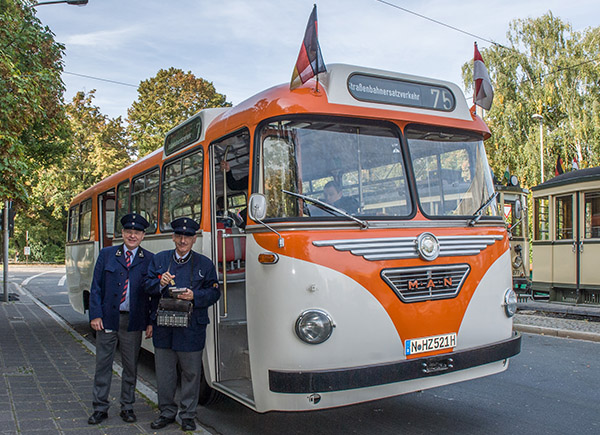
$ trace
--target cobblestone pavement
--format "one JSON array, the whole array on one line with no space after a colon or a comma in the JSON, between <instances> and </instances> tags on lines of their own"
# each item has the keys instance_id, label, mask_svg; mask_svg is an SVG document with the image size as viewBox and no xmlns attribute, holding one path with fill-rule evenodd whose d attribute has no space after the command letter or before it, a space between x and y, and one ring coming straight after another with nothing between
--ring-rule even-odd
<instances>
[{"instance_id":1,"label":"cobblestone pavement","mask_svg":"<svg viewBox=\"0 0 600 435\"><path fill-rule=\"evenodd\" d=\"M600 342L600 307L586 306L572 306L542 302L529 302L521 305L514 319L514 329L523 332L582 339Z\"/></svg>"},{"instance_id":2,"label":"cobblestone pavement","mask_svg":"<svg viewBox=\"0 0 600 435\"><path fill-rule=\"evenodd\" d=\"M149 423L159 415L154 401L138 392L134 410L138 419L137 423L129 424L122 421L118 414L120 406L115 394L119 395L121 378L117 374L113 374L110 397L112 402L108 419L99 425L88 425L87 420L92 411L92 388L95 364L95 356L79 335L54 317L38 302L26 295L20 295L20 301L0 302L0 434L45 434L141 434L158 433L162 435L183 433L177 423L159 431L152 431ZM209 434L200 426L196 433Z\"/></svg>"}]
</instances>

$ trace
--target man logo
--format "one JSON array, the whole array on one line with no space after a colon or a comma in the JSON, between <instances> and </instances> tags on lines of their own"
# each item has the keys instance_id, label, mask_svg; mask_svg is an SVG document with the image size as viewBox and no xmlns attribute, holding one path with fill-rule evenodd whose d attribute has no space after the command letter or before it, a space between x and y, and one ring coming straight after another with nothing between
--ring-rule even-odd
<instances>
[{"instance_id":1,"label":"man logo","mask_svg":"<svg viewBox=\"0 0 600 435\"><path fill-rule=\"evenodd\" d=\"M308 397L309 404L310 403L314 405L318 404L320 402L321 398L320 394L314 393L309 396Z\"/></svg>"}]
</instances>

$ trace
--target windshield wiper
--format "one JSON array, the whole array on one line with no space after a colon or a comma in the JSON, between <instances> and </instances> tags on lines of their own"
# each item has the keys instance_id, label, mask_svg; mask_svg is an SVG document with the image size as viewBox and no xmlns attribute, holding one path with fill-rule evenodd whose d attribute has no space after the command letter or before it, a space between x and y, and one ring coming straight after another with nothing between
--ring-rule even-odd
<instances>
[{"instance_id":1,"label":"windshield wiper","mask_svg":"<svg viewBox=\"0 0 600 435\"><path fill-rule=\"evenodd\" d=\"M496 191L480 206L474 214L472 218L468 223L468 226L474 226L483 215L483 212L492 202L495 199L499 192Z\"/></svg>"},{"instance_id":2,"label":"windshield wiper","mask_svg":"<svg viewBox=\"0 0 600 435\"><path fill-rule=\"evenodd\" d=\"M331 213L332 211L350 219L356 222L363 228L368 228L368 223L349 214L343 210L333 206L318 199L310 197L305 195L292 192L282 189L282 193L283 192L292 196L297 197L315 204L318 207L326 211Z\"/></svg>"}]
</instances>

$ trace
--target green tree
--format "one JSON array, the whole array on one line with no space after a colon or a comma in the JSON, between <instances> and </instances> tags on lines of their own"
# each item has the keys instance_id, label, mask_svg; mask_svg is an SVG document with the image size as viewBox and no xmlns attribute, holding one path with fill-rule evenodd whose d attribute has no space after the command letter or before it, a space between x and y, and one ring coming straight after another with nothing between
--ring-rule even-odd
<instances>
[{"instance_id":1,"label":"green tree","mask_svg":"<svg viewBox=\"0 0 600 435\"><path fill-rule=\"evenodd\" d=\"M179 69L172 67L167 70L161 69L156 76L140 83L138 90L138 98L128 111L128 133L141 157L161 147L166 133L175 126L204 108L225 107L230 106L225 96L217 92L212 83L197 77L191 72L186 73Z\"/></svg>"},{"instance_id":2,"label":"green tree","mask_svg":"<svg viewBox=\"0 0 600 435\"><path fill-rule=\"evenodd\" d=\"M512 22L507 34L508 48L495 45L481 52L491 77L495 92L494 104L485 119L492 133L492 138L485 143L494 172L501 175L508 166L512 174L518 175L522 185L529 187L540 183L539 122L532 118L532 114L541 114L543 118L544 140L544 167L545 179L553 177L557 157L561 157L569 170L571 159L576 156L582 168L600 164L600 64L600 28L589 28L582 32L575 32L569 24L549 13L534 19L519 19ZM472 88L472 61L463 66L464 85Z\"/></svg>"},{"instance_id":3,"label":"green tree","mask_svg":"<svg viewBox=\"0 0 600 435\"><path fill-rule=\"evenodd\" d=\"M98 107L93 104L94 90L87 93L79 92L65 108L69 123L70 137L68 154L60 162L40 168L32 179L27 183L31 192L28 210L18 215L16 220L15 245L19 248L25 247L25 228L29 231L32 261L64 261L64 250L67 210L72 198L87 188L131 163L130 148L121 118L111 119L101 113Z\"/></svg>"},{"instance_id":4,"label":"green tree","mask_svg":"<svg viewBox=\"0 0 600 435\"><path fill-rule=\"evenodd\" d=\"M35 16L33 10L26 7L30 2L22 0L0 0L0 200L10 199L20 203L26 202L28 193L26 181L31 179L36 170L61 158L66 151L68 133L62 99L64 87L60 77L63 68L62 57L64 47L54 41L53 35L49 28L43 26Z\"/></svg>"}]
</instances>

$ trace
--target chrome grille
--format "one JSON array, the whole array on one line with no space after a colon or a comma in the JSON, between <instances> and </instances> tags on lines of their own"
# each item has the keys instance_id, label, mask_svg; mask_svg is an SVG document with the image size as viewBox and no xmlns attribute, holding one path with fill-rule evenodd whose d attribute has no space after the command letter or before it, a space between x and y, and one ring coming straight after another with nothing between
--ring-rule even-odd
<instances>
[{"instance_id":1,"label":"chrome grille","mask_svg":"<svg viewBox=\"0 0 600 435\"><path fill-rule=\"evenodd\" d=\"M459 264L457 265L447 265L420 267L385 269L381 271L382 278L387 283L403 302L407 303L431 300L446 299L453 298L457 296L470 270L469 264Z\"/></svg>"}]
</instances>

